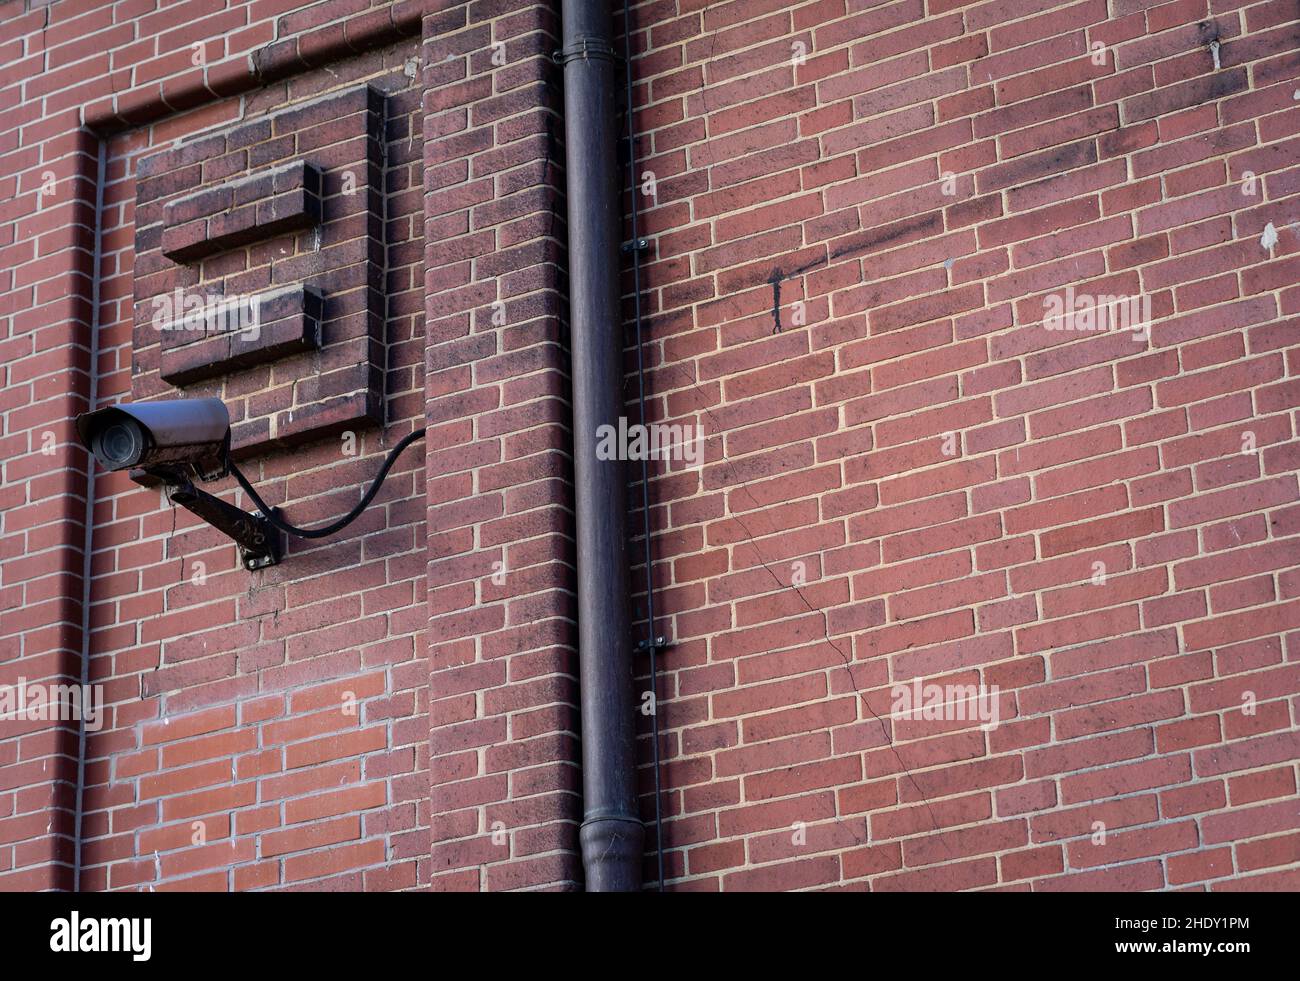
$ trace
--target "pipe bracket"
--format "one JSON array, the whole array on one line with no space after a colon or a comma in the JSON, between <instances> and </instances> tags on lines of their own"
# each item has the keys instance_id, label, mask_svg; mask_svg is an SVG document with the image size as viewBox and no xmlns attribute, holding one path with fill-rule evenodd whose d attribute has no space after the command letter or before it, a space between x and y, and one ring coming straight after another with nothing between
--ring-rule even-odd
<instances>
[{"instance_id":1,"label":"pipe bracket","mask_svg":"<svg viewBox=\"0 0 1300 981\"><path fill-rule=\"evenodd\" d=\"M622 60L613 45L603 38L582 37L577 39L568 46L554 51L551 60L556 64L562 66L575 59L590 60L605 60L615 64Z\"/></svg>"}]
</instances>

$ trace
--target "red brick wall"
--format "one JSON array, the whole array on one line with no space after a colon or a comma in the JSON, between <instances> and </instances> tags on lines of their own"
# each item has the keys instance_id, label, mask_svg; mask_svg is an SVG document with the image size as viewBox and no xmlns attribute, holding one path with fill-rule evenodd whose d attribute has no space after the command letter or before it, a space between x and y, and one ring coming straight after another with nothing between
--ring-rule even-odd
<instances>
[{"instance_id":1,"label":"red brick wall","mask_svg":"<svg viewBox=\"0 0 1300 981\"><path fill-rule=\"evenodd\" d=\"M633 37L649 409L653 421L703 424L705 465L656 470L651 489L659 631L673 638L659 683L670 889L1295 888L1300 885L1300 490L1297 486L1300 15L1293 2L665 0L634 5ZM82 678L105 685L106 725L81 745L75 725L0 721L0 888L174 888L500 889L580 887L571 489L568 427L563 122L557 69L558 5L547 0L401 3L288 0L80 3L0 4L0 532L0 682ZM249 427L243 469L300 524L344 514L397 437L427 422L427 442L400 459L372 510L333 543L294 546L280 567L248 575L225 539L120 474L89 473L69 420L92 403L179 393L221 394L238 420L284 418L296 447ZM249 290L306 282L327 296L320 349L287 348L168 384L143 310L172 281ZM323 169L321 239L296 226L179 264L160 257L162 204L198 185L138 197L140 162L163 154L208 186L293 158ZM368 156L331 148L331 122L287 114L367 84L385 94L381 156L359 213L329 172ZM1151 305L1150 334L1047 330L1043 304L1069 287L1079 294L1136 296ZM997 685L1000 725L892 717L896 683ZM281 154L281 117L324 127Z\"/></svg>"},{"instance_id":2,"label":"red brick wall","mask_svg":"<svg viewBox=\"0 0 1300 981\"><path fill-rule=\"evenodd\" d=\"M243 467L267 498L300 524L317 524L347 512L395 440L423 420L423 353L420 7L410 4L201 3L58 4L4 7L5 201L4 345L5 473L3 646L0 681L80 680L83 642L89 653L89 680L104 689L104 725L79 748L76 727L8 721L0 732L0 884L7 888L73 887L88 889L410 888L427 876L428 834L423 468L415 452L400 459L371 509L338 542L292 543L282 566L249 575L228 540L122 474L97 474L93 486L93 533L85 536L86 456L74 443L70 417L89 405L133 398L220 394L241 432ZM150 325L151 299L174 287L239 294L307 282L324 293L320 350L264 354L174 387L159 378L159 337ZM174 260L159 254L164 204L197 182L218 183L293 158L323 170L321 227L254 235L215 255ZM331 92L365 108L370 85L371 120L356 127ZM83 566L89 547L89 639L82 636ZM85 761L77 856L78 759ZM47 169L56 178L44 201L38 197ZM102 212L94 213L102 152Z\"/></svg>"},{"instance_id":3,"label":"red brick wall","mask_svg":"<svg viewBox=\"0 0 1300 981\"><path fill-rule=\"evenodd\" d=\"M641 198L655 250L647 268L654 417L702 420L708 437L706 465L655 480L656 574L676 642L664 680L671 874L687 888L1264 888L1300 885L1300 735L1300 516L1295 406L1299 405L1300 138L1298 13L1294 2L921 2L736 0L729 3L648 3L637 10L639 171L654 173L658 196ZM1088 294L1150 296L1151 337L1044 330L1044 295L1069 285ZM891 718L891 685L917 680L1000 687L1000 726ZM1269 221L1279 234L1270 250L1259 243Z\"/></svg>"}]
</instances>

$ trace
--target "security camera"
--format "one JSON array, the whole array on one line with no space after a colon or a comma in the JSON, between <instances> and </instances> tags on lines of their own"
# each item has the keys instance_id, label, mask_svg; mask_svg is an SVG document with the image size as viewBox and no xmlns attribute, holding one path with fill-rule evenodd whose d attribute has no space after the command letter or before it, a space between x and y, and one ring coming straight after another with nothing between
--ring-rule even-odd
<instances>
[{"instance_id":1,"label":"security camera","mask_svg":"<svg viewBox=\"0 0 1300 981\"><path fill-rule=\"evenodd\" d=\"M321 528L300 528L285 521L278 507L268 506L230 458L230 424L228 411L221 400L208 398L162 400L122 404L76 416L75 424L79 437L103 467L113 472L138 467L167 485L170 502L182 506L230 538L239 548L242 565L251 572L279 564L282 554L282 533L305 539L325 538L347 526L368 507L397 457L408 445L424 436L423 427L404 436L389 453L369 490L347 515ZM192 485L194 480L214 480L231 474L259 509L249 513Z\"/></svg>"},{"instance_id":2,"label":"security camera","mask_svg":"<svg viewBox=\"0 0 1300 981\"><path fill-rule=\"evenodd\" d=\"M166 483L171 502L181 505L232 539L239 546L242 564L251 571L278 564L281 553L280 534L262 511L248 513L193 486L193 479L212 480L225 476L233 466L229 461L230 428L228 411L221 400L211 398L162 400L123 404L76 416L76 432L102 466L111 471L139 468Z\"/></svg>"},{"instance_id":3,"label":"security camera","mask_svg":"<svg viewBox=\"0 0 1300 981\"><path fill-rule=\"evenodd\" d=\"M220 398L161 400L122 404L78 415L74 423L81 440L104 468L111 471L138 468L200 479L216 479L226 474L230 437L229 413Z\"/></svg>"}]
</instances>

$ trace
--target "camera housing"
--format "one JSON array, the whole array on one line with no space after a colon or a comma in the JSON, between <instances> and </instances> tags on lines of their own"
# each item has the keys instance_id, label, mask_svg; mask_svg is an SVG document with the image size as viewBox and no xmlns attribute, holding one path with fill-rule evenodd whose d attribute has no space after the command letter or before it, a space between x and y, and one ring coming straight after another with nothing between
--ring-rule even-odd
<instances>
[{"instance_id":1,"label":"camera housing","mask_svg":"<svg viewBox=\"0 0 1300 981\"><path fill-rule=\"evenodd\" d=\"M226 474L230 440L229 412L219 398L161 400L122 404L78 415L75 422L79 437L103 467L111 471L139 468L149 471L165 471L181 476L207 480L218 479Z\"/></svg>"},{"instance_id":2,"label":"camera housing","mask_svg":"<svg viewBox=\"0 0 1300 981\"><path fill-rule=\"evenodd\" d=\"M282 552L280 533L261 511L249 513L193 486L193 479L215 480L229 473L230 426L228 410L219 398L161 400L122 404L76 416L75 425L79 437L103 467L111 471L139 469L167 485L171 502L182 506L230 538L238 545L243 566L252 571L279 564Z\"/></svg>"}]
</instances>

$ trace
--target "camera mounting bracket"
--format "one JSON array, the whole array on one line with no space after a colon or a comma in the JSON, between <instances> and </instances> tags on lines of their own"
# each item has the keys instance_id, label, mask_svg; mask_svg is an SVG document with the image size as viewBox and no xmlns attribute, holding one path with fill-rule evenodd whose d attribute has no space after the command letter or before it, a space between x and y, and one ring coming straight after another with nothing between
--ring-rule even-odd
<instances>
[{"instance_id":1,"label":"camera mounting bracket","mask_svg":"<svg viewBox=\"0 0 1300 981\"><path fill-rule=\"evenodd\" d=\"M169 500L182 506L230 538L239 547L241 562L247 570L252 571L276 565L280 562L282 553L280 533L260 510L249 513L195 487L191 481L178 471L160 468L150 468L148 472L169 486Z\"/></svg>"}]
</instances>

